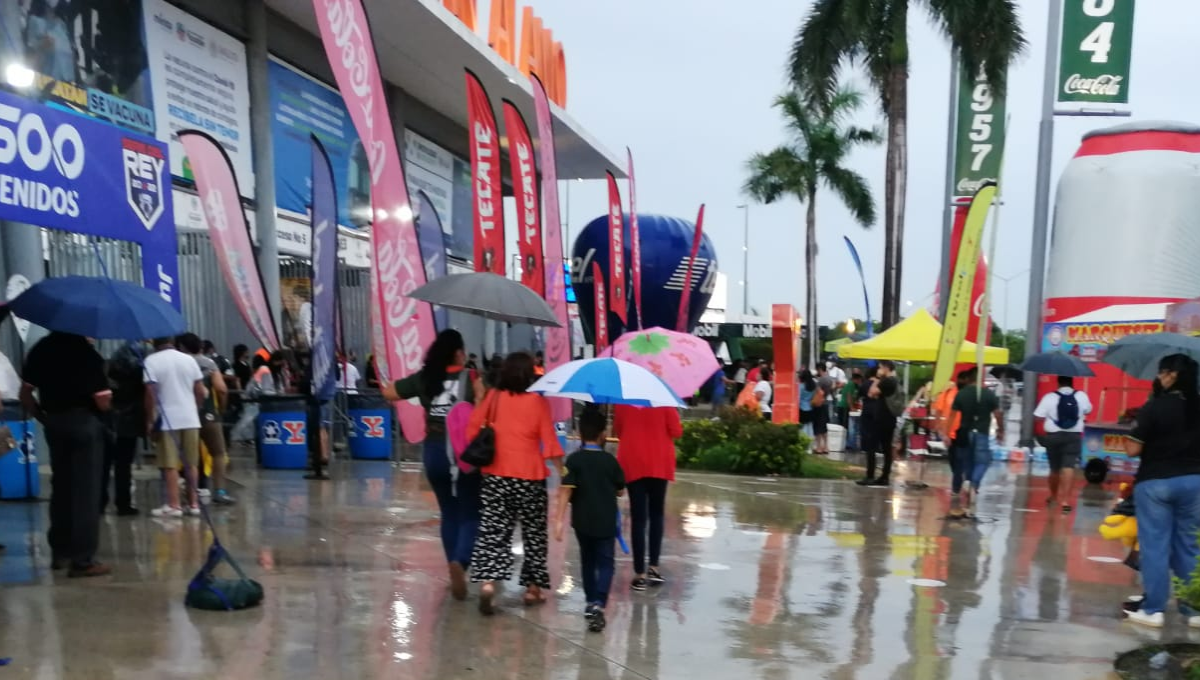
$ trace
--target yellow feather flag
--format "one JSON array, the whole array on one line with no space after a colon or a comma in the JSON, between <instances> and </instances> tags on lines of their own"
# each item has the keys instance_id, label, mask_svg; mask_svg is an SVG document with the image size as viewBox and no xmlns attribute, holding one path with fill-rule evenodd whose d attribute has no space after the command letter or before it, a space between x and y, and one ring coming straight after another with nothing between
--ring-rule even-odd
<instances>
[{"instance_id":1,"label":"yellow feather flag","mask_svg":"<svg viewBox=\"0 0 1200 680\"><path fill-rule=\"evenodd\" d=\"M980 256L981 242L988 212L996 195L997 187L994 182L985 182L974 195L967 214L949 290L947 309L935 366L933 381L935 391L939 391L948 386L953 379L953 372L957 357L966 335L972 302L971 297L976 270ZM988 323L985 318L980 323Z\"/></svg>"}]
</instances>

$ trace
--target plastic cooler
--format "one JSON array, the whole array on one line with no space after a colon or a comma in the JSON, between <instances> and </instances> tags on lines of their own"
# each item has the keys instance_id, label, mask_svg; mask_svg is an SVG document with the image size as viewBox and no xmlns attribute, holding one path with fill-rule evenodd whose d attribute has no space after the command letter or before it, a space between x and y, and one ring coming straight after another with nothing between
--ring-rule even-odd
<instances>
[{"instance_id":1,"label":"plastic cooler","mask_svg":"<svg viewBox=\"0 0 1200 680\"><path fill-rule=\"evenodd\" d=\"M14 400L5 400L0 415L3 425L9 428L18 447L0 453L0 498L5 500L37 497L40 492L40 483L35 446L35 425L33 420L25 418L19 403ZM6 444L0 443L0 448L8 448Z\"/></svg>"},{"instance_id":2,"label":"plastic cooler","mask_svg":"<svg viewBox=\"0 0 1200 680\"><path fill-rule=\"evenodd\" d=\"M378 395L360 394L351 394L347 396L348 415L354 426L348 433L350 454L353 459L372 460L390 459L392 455L392 435L394 411L385 399Z\"/></svg>"},{"instance_id":3,"label":"plastic cooler","mask_svg":"<svg viewBox=\"0 0 1200 680\"><path fill-rule=\"evenodd\" d=\"M308 451L306 402L303 397L262 397L259 402L260 410L257 421L257 442L260 464L267 469L305 469L308 465L309 455Z\"/></svg>"}]
</instances>

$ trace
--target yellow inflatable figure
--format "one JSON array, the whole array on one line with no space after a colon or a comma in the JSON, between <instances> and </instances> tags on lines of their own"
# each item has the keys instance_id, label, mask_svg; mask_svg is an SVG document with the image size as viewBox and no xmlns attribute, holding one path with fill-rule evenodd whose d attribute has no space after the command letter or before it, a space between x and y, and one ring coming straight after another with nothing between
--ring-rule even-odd
<instances>
[{"instance_id":1,"label":"yellow inflatable figure","mask_svg":"<svg viewBox=\"0 0 1200 680\"><path fill-rule=\"evenodd\" d=\"M1128 548L1132 550L1138 550L1137 531L1137 521L1135 516L1124 514L1113 514L1106 517L1098 529L1100 533L1106 540L1119 540ZM1120 488L1120 496L1123 502L1131 497L1132 491L1128 483L1123 483Z\"/></svg>"}]
</instances>

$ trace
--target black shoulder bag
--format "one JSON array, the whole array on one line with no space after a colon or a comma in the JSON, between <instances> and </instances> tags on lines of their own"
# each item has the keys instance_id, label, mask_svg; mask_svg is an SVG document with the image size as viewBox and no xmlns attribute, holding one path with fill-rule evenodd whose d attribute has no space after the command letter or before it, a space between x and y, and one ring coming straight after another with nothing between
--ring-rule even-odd
<instances>
[{"instance_id":1,"label":"black shoulder bag","mask_svg":"<svg viewBox=\"0 0 1200 680\"><path fill-rule=\"evenodd\" d=\"M497 392L490 396L490 402L487 418L482 428L475 438L467 446L460 457L463 462L480 469L493 463L495 456L495 433L493 426L496 409L501 395Z\"/></svg>"}]
</instances>

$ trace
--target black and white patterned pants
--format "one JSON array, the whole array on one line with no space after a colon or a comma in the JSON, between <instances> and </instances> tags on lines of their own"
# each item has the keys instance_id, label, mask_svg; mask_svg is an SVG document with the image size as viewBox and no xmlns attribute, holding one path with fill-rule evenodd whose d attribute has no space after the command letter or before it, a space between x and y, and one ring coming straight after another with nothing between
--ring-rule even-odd
<instances>
[{"instance_id":1,"label":"black and white patterned pants","mask_svg":"<svg viewBox=\"0 0 1200 680\"><path fill-rule=\"evenodd\" d=\"M545 482L496 476L484 476L481 493L482 509L481 520L471 560L471 577L473 582L504 581L511 577L513 564L512 543L514 529L519 521L524 545L524 552L520 580L522 586L551 587L547 564L548 541L547 534L547 511L548 503Z\"/></svg>"}]
</instances>

